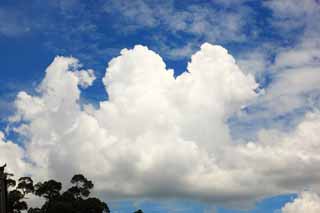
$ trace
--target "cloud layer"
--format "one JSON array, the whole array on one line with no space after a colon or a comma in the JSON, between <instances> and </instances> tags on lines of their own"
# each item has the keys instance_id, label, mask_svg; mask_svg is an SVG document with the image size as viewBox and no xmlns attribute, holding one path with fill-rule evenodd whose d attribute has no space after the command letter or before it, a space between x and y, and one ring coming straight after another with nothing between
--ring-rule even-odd
<instances>
[{"instance_id":1,"label":"cloud layer","mask_svg":"<svg viewBox=\"0 0 320 213\"><path fill-rule=\"evenodd\" d=\"M276 130L261 130L256 141L238 144L232 140L227 120L260 95L256 93L257 84L252 76L241 71L234 59L223 47L206 43L193 55L185 73L175 78L172 70L168 69L160 56L146 47L138 45L131 49L123 49L120 55L109 62L103 82L109 97L107 101L100 102L98 107L80 103L81 91L92 84L95 78L93 70L82 70L76 58L56 57L46 71L45 77L38 87L35 95L20 91L15 102L16 114L10 118L11 128L23 138L23 149L13 143L6 143L2 133L0 144L6 149L0 149L1 160L10 162L12 170L31 173L36 177L53 177L67 182L72 174L81 172L96 182L96 190L108 198L188 198L228 205L246 206L263 197L283 193L296 192L310 186L317 190L319 186L320 172L319 151L320 113L311 111L296 128L290 132L280 132Z\"/></svg>"}]
</instances>

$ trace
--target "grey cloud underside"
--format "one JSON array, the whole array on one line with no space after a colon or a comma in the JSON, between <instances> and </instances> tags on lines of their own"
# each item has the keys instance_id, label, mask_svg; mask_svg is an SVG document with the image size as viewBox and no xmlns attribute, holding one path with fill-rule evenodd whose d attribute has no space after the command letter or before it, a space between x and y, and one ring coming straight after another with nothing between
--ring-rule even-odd
<instances>
[{"instance_id":1,"label":"grey cloud underside","mask_svg":"<svg viewBox=\"0 0 320 213\"><path fill-rule=\"evenodd\" d=\"M290 132L282 132L275 130L259 131L257 141L237 144L232 141L229 127L226 121L245 106L264 95L255 93L257 85L252 75L242 72L231 55L222 47L205 43L192 57L186 72L174 79L173 70L166 70L165 64L159 55L145 47L139 45L130 50L126 49L122 50L120 55L109 62L103 82L109 95L109 100L101 102L97 108L79 103L81 90L93 84L95 77L92 70L81 70L75 58L56 57L46 71L46 75L37 89L40 95L31 95L23 91L18 94L15 104L16 110L15 115L10 118L10 122L15 123L13 130L24 137L25 150L10 142L1 134L0 161L8 161L13 172L22 174L30 171L35 178L56 178L67 182L72 174L81 172L95 181L97 192L109 198L187 198L226 205L245 207L264 197L279 194L296 192L311 186L317 193L319 189L320 169L319 147L320 114L316 111L308 113L302 121Z\"/></svg>"}]
</instances>

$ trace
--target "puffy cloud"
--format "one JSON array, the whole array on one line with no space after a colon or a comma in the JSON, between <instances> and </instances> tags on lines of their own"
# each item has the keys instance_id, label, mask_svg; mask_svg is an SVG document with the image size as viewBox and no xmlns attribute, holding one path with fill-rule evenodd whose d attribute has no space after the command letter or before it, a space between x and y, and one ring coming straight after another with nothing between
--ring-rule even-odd
<instances>
[{"instance_id":1,"label":"puffy cloud","mask_svg":"<svg viewBox=\"0 0 320 213\"><path fill-rule=\"evenodd\" d=\"M194 190L201 192L204 186L198 186L189 192L188 185L197 178L197 172L206 173L206 167L211 170L215 167L209 154L214 156L215 150L230 143L229 131L225 121L230 115L240 109L243 104L256 96L254 90L257 86L252 76L244 75L224 48L204 43L199 52L193 55L187 72L175 79L172 70L167 70L160 56L143 46L137 46L131 50L123 49L120 56L110 61L106 74L103 80L109 95L109 100L100 103L100 107L95 110L83 110L79 104L81 80L77 70L79 65L76 59L57 57L47 69L45 77L38 89L39 95L32 96L24 92L18 94L16 102L17 113L11 121L21 121L25 123L18 130L28 137L26 148L28 159L34 163L36 170L46 170L50 176L67 178L76 172L85 172L97 179L99 188L115 196L171 196L188 194L192 195Z\"/></svg>"},{"instance_id":2,"label":"puffy cloud","mask_svg":"<svg viewBox=\"0 0 320 213\"><path fill-rule=\"evenodd\" d=\"M15 144L11 141L7 141L3 132L0 131L0 166L2 166L6 162L8 166L7 170L9 173L13 173L19 175L17 176L24 174L27 170L27 165L24 160L24 153L21 147L20 147L16 144Z\"/></svg>"},{"instance_id":3,"label":"puffy cloud","mask_svg":"<svg viewBox=\"0 0 320 213\"><path fill-rule=\"evenodd\" d=\"M305 117L294 130L288 133L280 132L276 130L260 131L258 139L259 143L248 143L239 149L241 158L248 165L244 168L253 168L258 176L263 179L267 177L266 181L270 184L276 186L281 190L289 192L299 191L307 187L314 188L318 188L319 184L317 180L319 177L318 166L316 165L320 160L317 154L319 147L318 133L320 126L320 117L319 113L308 113Z\"/></svg>"},{"instance_id":4,"label":"puffy cloud","mask_svg":"<svg viewBox=\"0 0 320 213\"><path fill-rule=\"evenodd\" d=\"M142 197L189 198L210 202L244 206L260 198L280 193L295 192L306 186L318 188L319 170L319 140L320 118L318 112L310 113L292 132L284 133L277 131L263 131L259 133L258 141L241 144L235 144L232 140L227 120L257 96L256 91L257 85L252 75L246 75L240 70L232 56L222 47L205 43L191 58L185 73L175 78L172 70L168 69L160 56L146 47L138 45L131 49L123 49L120 55L109 62L106 74L103 80L109 99L101 102L97 108L84 107L80 101L81 92L80 87L91 84L94 77L92 70L81 70L79 75L80 64L75 58L56 57L46 71L46 75L38 88L38 94L32 95L20 91L16 100L16 113L11 120L19 125L15 130L24 136L25 157L33 166L30 171L36 176L59 178L66 183L74 173L83 173L96 182L96 191L110 198Z\"/></svg>"},{"instance_id":5,"label":"puffy cloud","mask_svg":"<svg viewBox=\"0 0 320 213\"><path fill-rule=\"evenodd\" d=\"M286 204L282 209L282 213L306 213L304 212L312 213L316 213L320 211L320 198L317 194L310 192L304 192L300 194L298 198L297 198L292 202Z\"/></svg>"},{"instance_id":6,"label":"puffy cloud","mask_svg":"<svg viewBox=\"0 0 320 213\"><path fill-rule=\"evenodd\" d=\"M79 81L79 85L84 88L86 88L92 85L93 82L96 78L94 74L93 70L89 70L85 71L86 70L81 70L74 73L78 76Z\"/></svg>"}]
</instances>

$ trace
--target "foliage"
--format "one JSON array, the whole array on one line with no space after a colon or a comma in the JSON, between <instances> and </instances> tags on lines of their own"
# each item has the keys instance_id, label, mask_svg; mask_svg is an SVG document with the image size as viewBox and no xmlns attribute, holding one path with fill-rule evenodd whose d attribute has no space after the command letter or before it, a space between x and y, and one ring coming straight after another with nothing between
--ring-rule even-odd
<instances>
[{"instance_id":1,"label":"foliage","mask_svg":"<svg viewBox=\"0 0 320 213\"><path fill-rule=\"evenodd\" d=\"M20 180L17 187L16 186L16 181L11 178L8 178L6 181L8 189L9 188L13 188L13 190L9 191L8 194L8 211L12 213L19 213L24 210L27 210L27 203L23 200L25 195L26 194L30 192L28 192L24 193L25 188L24 186L20 186L19 188Z\"/></svg>"},{"instance_id":2,"label":"foliage","mask_svg":"<svg viewBox=\"0 0 320 213\"><path fill-rule=\"evenodd\" d=\"M95 197L90 197L91 190L93 189L94 185L92 181L87 179L83 174L77 174L72 177L71 182L72 186L64 192L61 192L62 188L62 183L52 179L47 181L41 182L34 184L33 180L29 177L20 177L17 183L13 178L7 178L7 185L9 189L8 196L8 205L9 213L19 213L27 210L28 213L110 213L110 209L106 203ZM29 208L25 200L28 194L32 194L44 198L45 200L44 204L38 208ZM144 213L140 209L134 213Z\"/></svg>"}]
</instances>

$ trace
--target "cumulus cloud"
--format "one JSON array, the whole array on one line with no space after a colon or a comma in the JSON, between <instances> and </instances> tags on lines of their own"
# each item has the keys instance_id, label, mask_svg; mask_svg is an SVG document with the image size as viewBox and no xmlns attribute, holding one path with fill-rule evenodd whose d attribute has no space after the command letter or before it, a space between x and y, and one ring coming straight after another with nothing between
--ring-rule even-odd
<instances>
[{"instance_id":1,"label":"cumulus cloud","mask_svg":"<svg viewBox=\"0 0 320 213\"><path fill-rule=\"evenodd\" d=\"M298 198L297 198L292 202L286 204L282 209L282 213L307 213L305 212L312 213L316 213L320 211L320 198L318 195L318 194L310 192L304 192L300 194Z\"/></svg>"},{"instance_id":2,"label":"cumulus cloud","mask_svg":"<svg viewBox=\"0 0 320 213\"><path fill-rule=\"evenodd\" d=\"M9 173L13 173L18 175L22 175L27 170L27 166L23 159L24 159L24 153L23 149L16 144L11 141L6 140L4 133L0 131L0 166L2 166L2 163L6 162L8 166L8 171Z\"/></svg>"},{"instance_id":3,"label":"cumulus cloud","mask_svg":"<svg viewBox=\"0 0 320 213\"><path fill-rule=\"evenodd\" d=\"M103 81L109 100L100 102L97 108L84 106L80 101L81 87L90 85L94 78L93 70L82 70L76 58L56 57L47 69L45 77L38 87L36 96L20 91L15 102L16 112L11 121L17 126L14 130L25 138L24 149L12 144L27 161L32 163L31 173L35 176L57 178L67 182L72 174L81 172L96 182L96 191L108 198L160 198L190 198L210 202L232 205L247 205L260 198L281 193L296 192L307 186L319 188L319 144L320 114L317 112L309 113L293 132L285 133L277 131L260 131L258 141L239 144L235 144L230 135L228 119L257 97L256 89L258 85L252 75L242 72L231 55L223 47L205 43L191 58L186 71L175 79L172 69L168 69L160 56L146 47L138 45L131 49L123 49L120 55L109 62ZM11 160L8 153L3 160Z\"/></svg>"},{"instance_id":4,"label":"cumulus cloud","mask_svg":"<svg viewBox=\"0 0 320 213\"><path fill-rule=\"evenodd\" d=\"M89 70L85 71L86 70L81 70L74 73L77 75L77 76L79 80L79 85L84 88L86 88L92 85L93 82L96 78L94 74L94 71L93 70Z\"/></svg>"}]
</instances>

